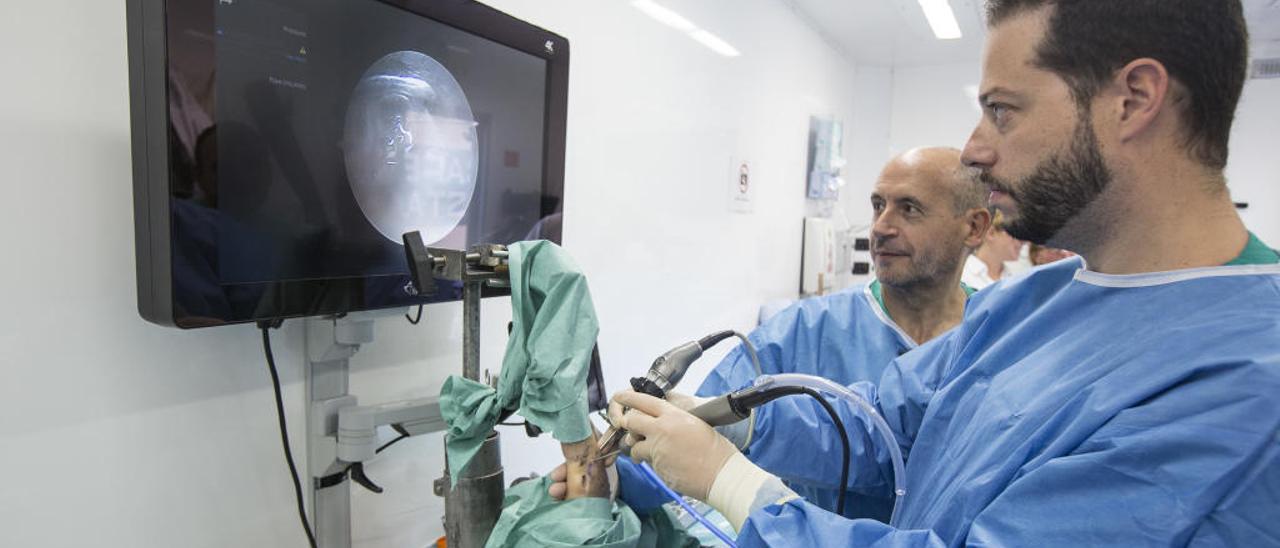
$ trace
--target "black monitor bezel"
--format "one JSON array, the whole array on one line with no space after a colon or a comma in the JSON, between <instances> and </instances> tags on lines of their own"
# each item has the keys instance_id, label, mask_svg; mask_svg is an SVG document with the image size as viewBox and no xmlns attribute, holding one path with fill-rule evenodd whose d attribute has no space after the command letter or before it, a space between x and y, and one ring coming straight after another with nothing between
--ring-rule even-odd
<instances>
[{"instance_id":1,"label":"black monitor bezel","mask_svg":"<svg viewBox=\"0 0 1280 548\"><path fill-rule=\"evenodd\" d=\"M138 310L143 319L164 326L191 328L312 316L339 315L356 311L403 306L414 302L400 302L377 306L342 296L360 294L370 277L352 277L268 282L274 299L278 301L268 315L210 321L181 317L174 305L170 170L169 157L168 62L166 24L166 11L171 3L192 0L126 0L130 98ZM472 0L375 0L546 60L547 70L543 160L543 191L563 198L567 119L569 51L568 39ZM544 211L543 215L563 211L563 199L554 211ZM507 292L486 288L485 296ZM439 299L415 299L421 303Z\"/></svg>"}]
</instances>

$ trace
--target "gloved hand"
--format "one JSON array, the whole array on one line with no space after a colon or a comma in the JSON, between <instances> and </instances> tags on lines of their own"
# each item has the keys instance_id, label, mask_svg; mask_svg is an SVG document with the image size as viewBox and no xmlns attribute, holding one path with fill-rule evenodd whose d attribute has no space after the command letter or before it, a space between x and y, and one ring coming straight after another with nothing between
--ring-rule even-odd
<instances>
[{"instance_id":1,"label":"gloved hand","mask_svg":"<svg viewBox=\"0 0 1280 548\"><path fill-rule=\"evenodd\" d=\"M629 432L622 444L631 446L630 455L633 460L649 463L668 486L680 493L705 501L717 475L731 456L739 453L735 446L705 423L673 403L629 390L615 394L610 404L609 417L612 424ZM624 408L631 408L624 413Z\"/></svg>"},{"instance_id":2,"label":"gloved hand","mask_svg":"<svg viewBox=\"0 0 1280 548\"><path fill-rule=\"evenodd\" d=\"M749 444L754 423L755 410L751 410L751 420L739 422L724 426L714 427L716 431L726 438L740 450L745 449ZM692 396L676 392L668 392L666 399L680 409L685 411L689 411L715 398L709 397ZM624 452L628 452L630 448L624 440L620 447Z\"/></svg>"},{"instance_id":3,"label":"gloved hand","mask_svg":"<svg viewBox=\"0 0 1280 548\"><path fill-rule=\"evenodd\" d=\"M585 483L580 480L573 482L568 481L570 474L570 464L576 464L580 459L576 451L568 445L562 447L566 457L566 462L559 465L549 473L552 481L548 488L549 495L553 498L559 500L573 499L583 495L577 484ZM586 468L589 475L593 480L616 473L612 469L616 460L616 454L606 458L590 462ZM667 399L679 408L687 411L712 399L698 397L675 392L668 392ZM586 489L585 496L605 497L610 495L607 485L602 486L597 483L593 487ZM599 433L594 433L593 438L598 439ZM589 457L595 458L596 454ZM604 473L599 472L604 469Z\"/></svg>"},{"instance_id":4,"label":"gloved hand","mask_svg":"<svg viewBox=\"0 0 1280 548\"><path fill-rule=\"evenodd\" d=\"M684 411L689 411L702 404L711 400L713 398L707 398L683 394L683 393L669 391L666 396L666 400L674 405L678 408Z\"/></svg>"},{"instance_id":5,"label":"gloved hand","mask_svg":"<svg viewBox=\"0 0 1280 548\"><path fill-rule=\"evenodd\" d=\"M694 396L672 391L667 391L665 399L683 411L689 411L709 401L714 398L709 398ZM624 437L619 446L621 453L630 456L631 445L635 440L630 437ZM618 404L619 412L625 412L626 408ZM635 393L634 390L628 389L623 392ZM611 412L615 405L611 402L610 406Z\"/></svg>"}]
</instances>

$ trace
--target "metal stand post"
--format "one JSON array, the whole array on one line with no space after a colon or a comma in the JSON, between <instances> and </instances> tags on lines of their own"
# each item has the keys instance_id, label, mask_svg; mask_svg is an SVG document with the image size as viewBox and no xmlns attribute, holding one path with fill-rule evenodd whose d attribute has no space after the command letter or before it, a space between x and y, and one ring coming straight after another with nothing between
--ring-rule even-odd
<instances>
[{"instance_id":1,"label":"metal stand post","mask_svg":"<svg viewBox=\"0 0 1280 548\"><path fill-rule=\"evenodd\" d=\"M464 282L463 291L463 319L464 323L463 338L463 376L468 379L479 381L480 359L479 353L480 347L480 309L483 280L469 280Z\"/></svg>"},{"instance_id":2,"label":"metal stand post","mask_svg":"<svg viewBox=\"0 0 1280 548\"><path fill-rule=\"evenodd\" d=\"M501 463L498 432L491 432L478 452L461 472L457 484L451 485L449 472L451 464L446 461L445 476L436 480L434 487L436 495L446 499L445 530L449 545L463 548L484 547L501 513L504 494L504 473Z\"/></svg>"},{"instance_id":3,"label":"metal stand post","mask_svg":"<svg viewBox=\"0 0 1280 548\"><path fill-rule=\"evenodd\" d=\"M311 498L312 522L317 543L322 548L349 548L352 543L351 531L350 484L346 479L346 464L337 459L337 436L339 411L344 407L356 405L358 399L348 394L349 361L362 345L373 341L373 319L331 318L315 318L306 320L306 370L308 455L307 464Z\"/></svg>"},{"instance_id":4,"label":"metal stand post","mask_svg":"<svg viewBox=\"0 0 1280 548\"><path fill-rule=\"evenodd\" d=\"M486 244L472 247L470 252L423 247L416 233L405 234L406 249L416 287L431 287L434 283L429 276L463 282L463 376L471 380L480 381L480 310L482 290L485 284L503 284L508 278L507 264L508 252L504 246ZM459 473L458 483L452 484L448 463L444 477L438 479L434 486L436 495L446 498L445 531L450 546L458 548L479 548L484 545L500 513L504 489L498 434L490 431L479 453Z\"/></svg>"}]
</instances>

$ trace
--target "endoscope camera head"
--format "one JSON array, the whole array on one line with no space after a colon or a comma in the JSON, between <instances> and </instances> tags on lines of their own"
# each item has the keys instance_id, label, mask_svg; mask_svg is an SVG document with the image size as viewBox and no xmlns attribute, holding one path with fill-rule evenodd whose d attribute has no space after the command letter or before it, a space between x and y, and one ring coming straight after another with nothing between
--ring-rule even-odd
<instances>
[{"instance_id":1,"label":"endoscope camera head","mask_svg":"<svg viewBox=\"0 0 1280 548\"><path fill-rule=\"evenodd\" d=\"M703 354L703 349L696 341L686 343L664 353L655 359L645 376L633 378L631 383L634 390L660 398L665 398L667 392L676 386L690 367Z\"/></svg>"},{"instance_id":2,"label":"endoscope camera head","mask_svg":"<svg viewBox=\"0 0 1280 548\"><path fill-rule=\"evenodd\" d=\"M656 358L644 377L634 377L629 381L634 391L662 399L666 398L667 393L678 384L693 363L702 356L704 350L727 338L735 335L735 331L721 331L707 336L699 340L683 344L668 351ZM612 451L622 439L624 431L611 426L601 438L598 449L601 454L606 454Z\"/></svg>"}]
</instances>

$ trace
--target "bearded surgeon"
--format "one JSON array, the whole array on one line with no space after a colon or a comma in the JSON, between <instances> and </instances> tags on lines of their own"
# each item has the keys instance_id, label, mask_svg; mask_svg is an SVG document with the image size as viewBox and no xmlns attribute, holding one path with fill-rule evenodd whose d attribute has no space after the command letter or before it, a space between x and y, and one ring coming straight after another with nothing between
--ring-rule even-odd
<instances>
[{"instance_id":1,"label":"bearded surgeon","mask_svg":"<svg viewBox=\"0 0 1280 548\"><path fill-rule=\"evenodd\" d=\"M738 529L740 546L1057 546L1280 545L1280 256L1246 229L1232 205L1223 173L1234 112L1246 77L1248 37L1239 0L990 0L980 99L984 114L966 146L962 158L991 190L989 200L1002 214L1012 237L1079 253L971 296L957 328L892 361L877 381L850 384L886 420L906 461L904 478L896 478L869 416L841 400L832 402L854 446L849 481L840 486L841 453L834 423L808 398L783 398L757 409L752 438L743 450L672 402L632 392L615 394L610 421L628 431L632 459L650 463L675 490L710 503ZM891 522L837 516L788 488L783 478L887 498L896 480L906 489ZM750 462L757 454L784 450L795 457L764 469Z\"/></svg>"}]
</instances>

